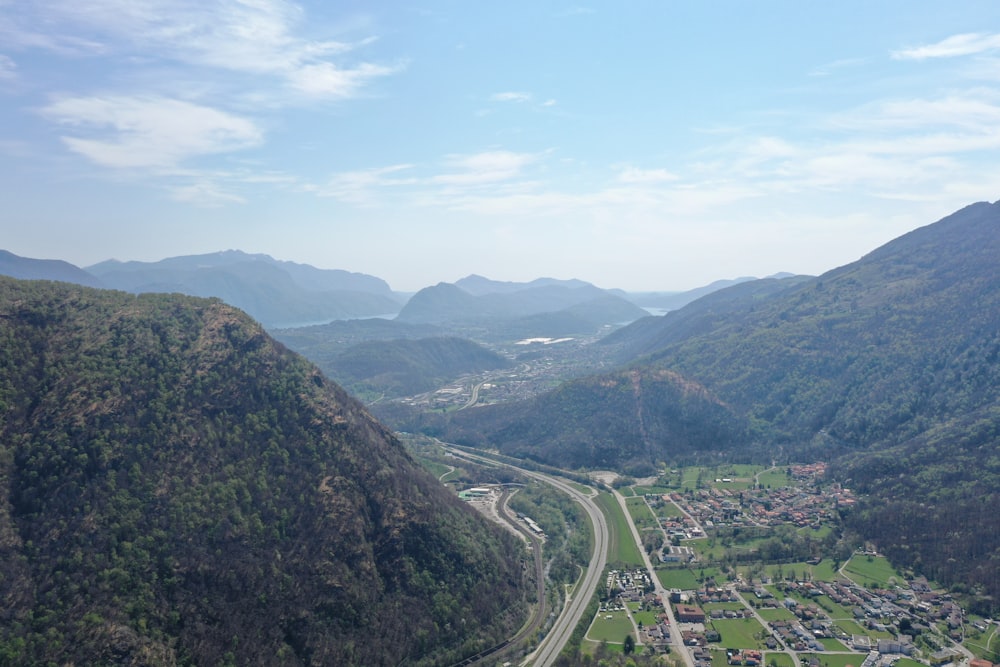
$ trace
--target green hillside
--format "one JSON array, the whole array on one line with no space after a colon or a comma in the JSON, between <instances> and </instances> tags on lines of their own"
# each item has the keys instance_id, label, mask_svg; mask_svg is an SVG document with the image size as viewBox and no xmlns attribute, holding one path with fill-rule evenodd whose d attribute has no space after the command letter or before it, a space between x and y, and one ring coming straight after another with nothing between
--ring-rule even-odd
<instances>
[{"instance_id":1,"label":"green hillside","mask_svg":"<svg viewBox=\"0 0 1000 667\"><path fill-rule=\"evenodd\" d=\"M472 341L449 336L416 340L372 341L350 347L323 367L326 372L353 393L362 396L381 396L394 397L411 395L437 388L462 375L508 367L510 363L507 359Z\"/></svg>"},{"instance_id":2,"label":"green hillside","mask_svg":"<svg viewBox=\"0 0 1000 667\"><path fill-rule=\"evenodd\" d=\"M446 437L461 443L492 447L511 455L526 457L567 468L587 467L624 469L634 474L650 474L661 461L687 457L712 456L721 451L730 451L745 443L745 425L739 417L702 387L686 381L675 373L655 370L634 370L592 377L565 383L558 389L525 402L476 408L455 413L445 428Z\"/></svg>"},{"instance_id":3,"label":"green hillside","mask_svg":"<svg viewBox=\"0 0 1000 667\"><path fill-rule=\"evenodd\" d=\"M218 301L159 295L136 296L57 284L0 279L0 640L0 664L272 664L445 665L515 633L525 615L519 542L458 502L408 456L392 435L311 365L273 342L250 318Z\"/></svg>"}]
</instances>

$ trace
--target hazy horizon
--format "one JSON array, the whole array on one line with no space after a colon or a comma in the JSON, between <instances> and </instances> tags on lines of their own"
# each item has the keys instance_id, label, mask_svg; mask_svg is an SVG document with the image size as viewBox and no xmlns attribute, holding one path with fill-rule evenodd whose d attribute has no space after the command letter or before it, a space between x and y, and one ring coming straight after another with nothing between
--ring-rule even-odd
<instances>
[{"instance_id":1,"label":"hazy horizon","mask_svg":"<svg viewBox=\"0 0 1000 667\"><path fill-rule=\"evenodd\" d=\"M4 176L3 247L23 257L65 260L82 267L110 259L150 261L235 248L312 266L374 274L402 293L476 273L495 280L525 282L545 275L631 291L684 291L719 280L786 272L815 275L856 260L882 244L977 201L995 201L1000 180L1000 5L980 2L846 2L824 7L793 2L626 5L598 2L551 6L519 1L490 7L432 0L420 6L275 1L190 3L183 0L56 2L6 2L0 15L0 159Z\"/></svg>"}]
</instances>

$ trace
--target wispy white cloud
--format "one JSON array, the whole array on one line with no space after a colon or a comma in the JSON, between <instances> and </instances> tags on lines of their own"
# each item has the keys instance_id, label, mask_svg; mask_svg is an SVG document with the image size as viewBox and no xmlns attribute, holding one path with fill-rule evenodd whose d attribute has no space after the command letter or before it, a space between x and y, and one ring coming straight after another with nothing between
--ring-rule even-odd
<instances>
[{"instance_id":1,"label":"wispy white cloud","mask_svg":"<svg viewBox=\"0 0 1000 667\"><path fill-rule=\"evenodd\" d=\"M0 81L9 81L17 79L17 67L14 61L6 55L0 54Z\"/></svg>"},{"instance_id":2,"label":"wispy white cloud","mask_svg":"<svg viewBox=\"0 0 1000 667\"><path fill-rule=\"evenodd\" d=\"M242 204L247 202L244 198L231 192L226 191L217 184L210 181L199 181L191 184L174 188L171 192L171 198L177 201L203 207L215 208L230 204Z\"/></svg>"},{"instance_id":3,"label":"wispy white cloud","mask_svg":"<svg viewBox=\"0 0 1000 667\"><path fill-rule=\"evenodd\" d=\"M449 155L446 162L450 169L448 173L439 174L431 178L432 183L451 185L470 185L492 183L508 180L517 176L525 166L537 160L538 155L500 150L467 155Z\"/></svg>"},{"instance_id":4,"label":"wispy white cloud","mask_svg":"<svg viewBox=\"0 0 1000 667\"><path fill-rule=\"evenodd\" d=\"M678 175L661 168L657 169L642 169L630 166L621 169L618 176L618 180L624 183L641 184L650 184L671 182L679 179Z\"/></svg>"},{"instance_id":5,"label":"wispy white cloud","mask_svg":"<svg viewBox=\"0 0 1000 667\"><path fill-rule=\"evenodd\" d=\"M43 115L67 127L71 127L91 136L63 136L63 141L69 149L102 166L114 168L157 168L172 167L190 158L248 148L259 144L264 136L259 128L250 120L212 108L178 100L158 97L95 96L91 97L71 97L58 100L42 109Z\"/></svg>"},{"instance_id":6,"label":"wispy white cloud","mask_svg":"<svg viewBox=\"0 0 1000 667\"><path fill-rule=\"evenodd\" d=\"M395 68L365 63L352 69L343 69L327 61L303 66L289 73L289 83L292 88L311 96L333 98L346 98L355 96L358 92L369 80L393 73Z\"/></svg>"},{"instance_id":7,"label":"wispy white cloud","mask_svg":"<svg viewBox=\"0 0 1000 667\"><path fill-rule=\"evenodd\" d=\"M531 93L517 91L494 93L490 98L492 101L503 102L512 102L519 103L531 101L532 97Z\"/></svg>"},{"instance_id":8,"label":"wispy white cloud","mask_svg":"<svg viewBox=\"0 0 1000 667\"><path fill-rule=\"evenodd\" d=\"M836 116L832 124L851 130L883 131L892 130L902 131L919 129L925 132L932 128L958 128L992 133L1000 129L1000 96L988 91L966 91L960 94L952 94L935 99L917 98L906 100L891 100L869 105L857 110Z\"/></svg>"},{"instance_id":9,"label":"wispy white cloud","mask_svg":"<svg viewBox=\"0 0 1000 667\"><path fill-rule=\"evenodd\" d=\"M838 71L857 67L864 64L868 61L863 58L846 58L827 63L819 66L809 72L809 76L814 77L823 77L828 76Z\"/></svg>"},{"instance_id":10,"label":"wispy white cloud","mask_svg":"<svg viewBox=\"0 0 1000 667\"><path fill-rule=\"evenodd\" d=\"M891 53L892 58L900 60L922 60L932 58L944 58L977 54L1000 49L1000 33L964 33L951 36L934 44L925 45L897 50Z\"/></svg>"},{"instance_id":11,"label":"wispy white cloud","mask_svg":"<svg viewBox=\"0 0 1000 667\"><path fill-rule=\"evenodd\" d=\"M212 70L264 76L291 89L315 97L341 98L353 95L369 80L396 72L401 67L378 65L361 59L349 66L335 62L337 58L372 43L373 37L353 43L307 37L309 26L302 6L286 0L219 0L200 2L189 0L148 0L138 3L127 0L94 0L85 4L69 0L52 0L23 13L19 19L0 19L0 37L21 48L41 48L56 52L153 59ZM268 83L258 78L252 81L258 88Z\"/></svg>"},{"instance_id":12,"label":"wispy white cloud","mask_svg":"<svg viewBox=\"0 0 1000 667\"><path fill-rule=\"evenodd\" d=\"M410 177L401 178L395 175L413 168L408 164L397 164L384 167L344 172L333 175L324 186L306 186L304 189L323 197L330 197L346 203L362 206L371 206L384 200L386 190L418 183L417 179Z\"/></svg>"}]
</instances>

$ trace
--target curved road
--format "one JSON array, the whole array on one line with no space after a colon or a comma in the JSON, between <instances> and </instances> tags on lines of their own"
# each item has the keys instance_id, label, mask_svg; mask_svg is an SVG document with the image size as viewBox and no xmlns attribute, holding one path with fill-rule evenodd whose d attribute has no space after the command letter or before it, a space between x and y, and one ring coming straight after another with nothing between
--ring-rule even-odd
<instances>
[{"instance_id":1,"label":"curved road","mask_svg":"<svg viewBox=\"0 0 1000 667\"><path fill-rule=\"evenodd\" d=\"M532 654L524 662L537 667L548 667L553 664L566 644L583 615L597 586L602 580L607 560L609 545L609 529L605 516L589 494L584 493L570 483L557 477L524 469L514 465L471 453L465 450L444 445L452 454L482 463L515 469L525 475L550 485L567 494L582 505L593 526L595 548L587 569L550 630Z\"/></svg>"},{"instance_id":2,"label":"curved road","mask_svg":"<svg viewBox=\"0 0 1000 667\"><path fill-rule=\"evenodd\" d=\"M597 586L602 580L607 560L609 544L609 530L604 514L588 494L584 494L574 486L558 478L543 474L529 471L522 471L527 475L551 485L568 494L581 504L588 515L594 528L595 550L583 579L577 585L574 593L569 599L562 612L549 632L529 658L536 667L547 667L553 663L566 644L583 615Z\"/></svg>"}]
</instances>

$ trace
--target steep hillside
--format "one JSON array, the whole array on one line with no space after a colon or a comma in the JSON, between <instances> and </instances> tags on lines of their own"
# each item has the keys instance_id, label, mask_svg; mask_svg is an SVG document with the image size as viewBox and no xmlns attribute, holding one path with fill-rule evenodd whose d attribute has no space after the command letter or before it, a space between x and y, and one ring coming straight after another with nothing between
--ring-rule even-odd
<instances>
[{"instance_id":1,"label":"steep hillside","mask_svg":"<svg viewBox=\"0 0 1000 667\"><path fill-rule=\"evenodd\" d=\"M771 278L745 281L713 291L683 307L659 317L645 317L612 333L600 341L600 345L617 348L614 355L621 361L627 361L662 349L673 343L710 332L737 318L751 314L765 301L812 278L806 276L791 276L781 279Z\"/></svg>"},{"instance_id":2,"label":"steep hillside","mask_svg":"<svg viewBox=\"0 0 1000 667\"><path fill-rule=\"evenodd\" d=\"M703 388L669 371L637 369L567 382L553 392L519 403L480 407L454 413L447 425L436 424L446 437L459 443L496 448L507 454L524 457L567 468L585 467L623 469L636 474L650 474L662 461L710 457L745 444L745 425L740 418ZM435 422L425 421L425 429Z\"/></svg>"},{"instance_id":3,"label":"steep hillside","mask_svg":"<svg viewBox=\"0 0 1000 667\"><path fill-rule=\"evenodd\" d=\"M472 341L456 338L442 337L416 340L374 341L359 344L346 350L324 367L324 371L355 394L391 397L407 396L437 388L458 377L469 374L509 367L510 361Z\"/></svg>"},{"instance_id":4,"label":"steep hillside","mask_svg":"<svg viewBox=\"0 0 1000 667\"><path fill-rule=\"evenodd\" d=\"M701 383L748 416L758 425L759 438L798 447L822 431L825 436L818 444L825 452L832 444L843 450L902 442L936 425L1000 400L1000 365L990 362L1000 329L1000 276L995 259L1000 256L1000 204L974 204L934 224L911 232L852 264L836 269L718 322L708 331L674 340L641 362L674 370Z\"/></svg>"},{"instance_id":5,"label":"steep hillside","mask_svg":"<svg viewBox=\"0 0 1000 667\"><path fill-rule=\"evenodd\" d=\"M462 505L407 456L391 434L311 365L274 342L248 317L216 300L97 291L74 286L0 279L0 630L0 664L352 664L357 665L446 664L513 633L523 619L521 544Z\"/></svg>"}]
</instances>

